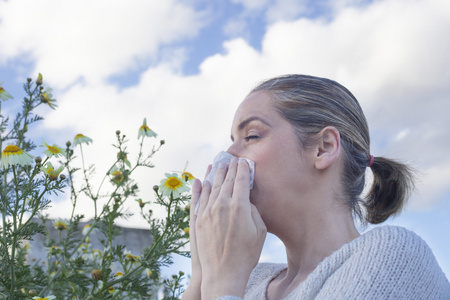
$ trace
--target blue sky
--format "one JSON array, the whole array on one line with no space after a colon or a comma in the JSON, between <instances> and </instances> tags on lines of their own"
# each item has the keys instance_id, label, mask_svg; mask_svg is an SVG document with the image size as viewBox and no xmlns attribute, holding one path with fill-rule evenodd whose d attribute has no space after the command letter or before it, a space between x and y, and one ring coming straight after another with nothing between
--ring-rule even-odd
<instances>
[{"instance_id":1,"label":"blue sky","mask_svg":"<svg viewBox=\"0 0 450 300\"><path fill-rule=\"evenodd\" d=\"M167 171L182 170L188 159L190 171L200 177L215 155L230 145L229 132L234 111L250 89L261 80L286 73L303 73L331 78L348 87L360 101L369 122L372 154L403 160L419 170L417 189L403 214L387 223L406 227L416 232L430 245L446 275L450 277L450 161L449 150L450 41L441 35L450 30L450 2L443 0L387 0L371 1L349 0L224 0L108 1L0 0L0 80L5 88L18 99L22 98L21 83L28 77L35 78L39 72L44 74L45 83L53 88L59 106L57 111L41 110L46 119L31 134L45 137L47 142L63 144L80 132L94 139L94 144L87 151L88 160L97 165L97 170L104 170L115 157L107 157L117 128L133 138L144 117L167 145L155 157L156 169L139 175L150 183L141 188L144 197L152 197L151 186L158 183ZM269 236L261 260L284 261L284 250L275 238ZM59 199L48 213L55 215L68 215L67 200ZM122 225L143 227L142 220L135 216ZM91 204L87 201L81 203L80 213L90 214ZM179 259L175 267L189 270L188 262ZM136 149L138 143L131 138L129 149Z\"/></svg>"}]
</instances>

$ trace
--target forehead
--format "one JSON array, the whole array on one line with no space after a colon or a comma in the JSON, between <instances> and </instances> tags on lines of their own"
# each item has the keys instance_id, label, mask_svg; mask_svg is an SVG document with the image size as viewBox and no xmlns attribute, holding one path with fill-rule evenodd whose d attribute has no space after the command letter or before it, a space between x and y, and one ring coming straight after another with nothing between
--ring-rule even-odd
<instances>
[{"instance_id":1,"label":"forehead","mask_svg":"<svg viewBox=\"0 0 450 300\"><path fill-rule=\"evenodd\" d=\"M234 128L239 125L239 123L246 119L250 117L260 117L266 119L281 117L276 110L272 103L270 96L267 92L263 91L258 91L248 95L242 102L239 106L235 114L233 122L233 126Z\"/></svg>"}]
</instances>

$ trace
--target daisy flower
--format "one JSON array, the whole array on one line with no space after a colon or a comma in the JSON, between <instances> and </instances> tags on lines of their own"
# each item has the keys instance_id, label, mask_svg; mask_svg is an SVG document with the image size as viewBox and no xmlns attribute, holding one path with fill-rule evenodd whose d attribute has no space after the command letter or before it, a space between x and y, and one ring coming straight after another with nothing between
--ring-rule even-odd
<instances>
[{"instance_id":1,"label":"daisy flower","mask_svg":"<svg viewBox=\"0 0 450 300\"><path fill-rule=\"evenodd\" d=\"M152 275L152 271L148 268L145 269L145 271L148 278L149 276L149 279Z\"/></svg>"},{"instance_id":2,"label":"daisy flower","mask_svg":"<svg viewBox=\"0 0 450 300\"><path fill-rule=\"evenodd\" d=\"M38 296L33 297L32 299L35 300L51 300L56 299L56 296L50 295L48 296L47 296L43 298L42 298Z\"/></svg>"},{"instance_id":3,"label":"daisy flower","mask_svg":"<svg viewBox=\"0 0 450 300\"><path fill-rule=\"evenodd\" d=\"M49 248L48 249L51 255L54 255L62 253L62 251L60 247L53 245Z\"/></svg>"},{"instance_id":4,"label":"daisy flower","mask_svg":"<svg viewBox=\"0 0 450 300\"><path fill-rule=\"evenodd\" d=\"M58 106L55 104L53 104L57 101L55 99L51 99L53 96L51 92L52 92L52 89L47 87L45 91L41 95L41 100L42 102L48 104L52 109L56 109L54 108Z\"/></svg>"},{"instance_id":5,"label":"daisy flower","mask_svg":"<svg viewBox=\"0 0 450 300\"><path fill-rule=\"evenodd\" d=\"M186 171L189 161L187 161L185 165L185 167L181 175L181 177L185 180L183 181L188 182L192 185L195 179L195 178L192 174L192 173Z\"/></svg>"},{"instance_id":6,"label":"daisy flower","mask_svg":"<svg viewBox=\"0 0 450 300\"><path fill-rule=\"evenodd\" d=\"M130 254L132 253L127 253L126 256L125 256L128 261L132 264L137 263L140 259L140 257L135 255Z\"/></svg>"},{"instance_id":7,"label":"daisy flower","mask_svg":"<svg viewBox=\"0 0 450 300\"><path fill-rule=\"evenodd\" d=\"M84 134L77 134L74 139L74 144L73 142L74 148L77 145L82 145L80 144L84 143L88 145L90 145L88 144L94 141L92 139L88 137L83 135Z\"/></svg>"},{"instance_id":8,"label":"daisy flower","mask_svg":"<svg viewBox=\"0 0 450 300\"><path fill-rule=\"evenodd\" d=\"M115 288L111 286L108 288L108 292L111 294L115 294L118 292L114 289Z\"/></svg>"},{"instance_id":9,"label":"daisy flower","mask_svg":"<svg viewBox=\"0 0 450 300\"><path fill-rule=\"evenodd\" d=\"M175 173L171 174L166 173L166 178L162 180L161 181L159 188L164 196L169 196L172 194L174 198L177 198L181 193L186 192L190 190L189 187L186 186L185 181L178 177L179 176Z\"/></svg>"},{"instance_id":10,"label":"daisy flower","mask_svg":"<svg viewBox=\"0 0 450 300\"><path fill-rule=\"evenodd\" d=\"M116 272L114 276L117 277L123 277L124 273L123 275L123 272L117 271L119 272Z\"/></svg>"},{"instance_id":11,"label":"daisy flower","mask_svg":"<svg viewBox=\"0 0 450 300\"><path fill-rule=\"evenodd\" d=\"M5 100L11 99L13 98L2 86L3 82L0 82L0 99Z\"/></svg>"},{"instance_id":12,"label":"daisy flower","mask_svg":"<svg viewBox=\"0 0 450 300\"><path fill-rule=\"evenodd\" d=\"M110 170L109 174L113 176L112 181L117 184L120 185L124 179L124 176L122 172L115 166Z\"/></svg>"},{"instance_id":13,"label":"daisy flower","mask_svg":"<svg viewBox=\"0 0 450 300\"><path fill-rule=\"evenodd\" d=\"M59 219L54 222L55 229L60 230L58 231L67 230L67 222L61 219Z\"/></svg>"},{"instance_id":14,"label":"daisy flower","mask_svg":"<svg viewBox=\"0 0 450 300\"><path fill-rule=\"evenodd\" d=\"M138 140L141 136L143 137L147 136L148 137L157 137L157 134L147 126L147 122L145 117L143 123L143 124L139 129L138 136Z\"/></svg>"},{"instance_id":15,"label":"daisy flower","mask_svg":"<svg viewBox=\"0 0 450 300\"><path fill-rule=\"evenodd\" d=\"M6 169L9 165L10 166L18 164L23 166L28 165L32 163L34 157L21 149L18 147L14 145L9 145L5 147L6 148L2 151L1 162L1 167Z\"/></svg>"},{"instance_id":16,"label":"daisy flower","mask_svg":"<svg viewBox=\"0 0 450 300\"><path fill-rule=\"evenodd\" d=\"M82 233L84 236L88 234L89 230L91 235L92 234L93 234L97 232L99 230L96 228L91 229L91 224L87 224L83 226Z\"/></svg>"},{"instance_id":17,"label":"daisy flower","mask_svg":"<svg viewBox=\"0 0 450 300\"><path fill-rule=\"evenodd\" d=\"M122 151L120 151L119 153L118 151L117 157L118 159L123 161L127 166L131 168L131 164L129 160L127 158L127 153Z\"/></svg>"},{"instance_id":18,"label":"daisy flower","mask_svg":"<svg viewBox=\"0 0 450 300\"><path fill-rule=\"evenodd\" d=\"M57 158L61 156L66 156L66 151L62 148L55 144L54 144L51 146L46 143L44 139L42 144L41 147L45 147L47 148L43 153L47 155L47 157L51 158L53 156L57 157Z\"/></svg>"},{"instance_id":19,"label":"daisy flower","mask_svg":"<svg viewBox=\"0 0 450 300\"><path fill-rule=\"evenodd\" d=\"M64 168L64 166L60 166L56 171L51 163L52 162L47 162L45 168L44 166L42 167L41 168L42 171L47 174L48 178L51 180L56 180Z\"/></svg>"}]
</instances>

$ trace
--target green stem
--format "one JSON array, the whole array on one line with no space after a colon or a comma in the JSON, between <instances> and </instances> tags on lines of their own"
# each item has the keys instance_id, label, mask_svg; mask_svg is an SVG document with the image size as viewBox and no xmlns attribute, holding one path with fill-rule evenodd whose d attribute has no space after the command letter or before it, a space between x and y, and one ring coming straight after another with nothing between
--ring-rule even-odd
<instances>
[{"instance_id":1,"label":"green stem","mask_svg":"<svg viewBox=\"0 0 450 300\"><path fill-rule=\"evenodd\" d=\"M80 144L80 149L82 161L82 165L84 177L86 183L87 193L90 198L94 201L94 204L95 218L97 218L97 198L93 195L88 179L87 172L85 166L84 157L83 153L82 144Z\"/></svg>"},{"instance_id":2,"label":"green stem","mask_svg":"<svg viewBox=\"0 0 450 300\"><path fill-rule=\"evenodd\" d=\"M170 200L170 201L167 207L168 207L166 222L164 230L160 237L153 244L150 250L144 258L144 260L147 260L153 253L158 244L160 243L166 234L170 227L170 225L168 221L170 217L171 213L171 208L173 201L173 197L171 193ZM121 282L128 278L132 275L136 273L144 271L145 267L141 265L141 266L138 267L132 270L120 278L112 281L113 282L107 282L102 289L102 290L108 287Z\"/></svg>"},{"instance_id":3,"label":"green stem","mask_svg":"<svg viewBox=\"0 0 450 300\"><path fill-rule=\"evenodd\" d=\"M58 278L61 273L69 260L84 242L83 238L74 248L70 254L64 258L63 262L62 262L60 267L53 277L51 278L50 279L48 284L40 293L41 298L48 291L54 280L54 279ZM91 226L86 234L87 237L95 227L99 219L103 214L106 210L107 205L108 206L112 199L112 197L111 196L105 207L102 211L99 216L99 218L95 218ZM113 194L117 191L119 187L116 187L115 192L114 190Z\"/></svg>"},{"instance_id":4,"label":"green stem","mask_svg":"<svg viewBox=\"0 0 450 300\"><path fill-rule=\"evenodd\" d=\"M17 213L20 199L18 191L17 174L16 176L15 166L13 165L12 167L14 180L15 190L15 195L16 199L13 212L12 211L13 223L13 237L11 253L10 270L11 281L10 294L10 300L14 299L14 295L15 281L16 280L15 273L15 257L17 238Z\"/></svg>"}]
</instances>

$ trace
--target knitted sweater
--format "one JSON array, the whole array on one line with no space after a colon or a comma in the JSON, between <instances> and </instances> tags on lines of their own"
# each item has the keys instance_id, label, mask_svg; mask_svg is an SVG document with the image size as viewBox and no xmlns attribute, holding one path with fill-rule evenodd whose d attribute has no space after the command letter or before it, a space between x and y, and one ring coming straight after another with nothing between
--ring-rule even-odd
<instances>
[{"instance_id":1,"label":"knitted sweater","mask_svg":"<svg viewBox=\"0 0 450 300\"><path fill-rule=\"evenodd\" d=\"M375 228L343 246L322 261L316 268L304 281L285 298L286 300L297 299L343 299L384 299L450 299L450 285L427 244L417 235L406 229L394 226L385 226ZM260 263L252 272L247 285L244 299L257 299L265 300L267 288L270 281L287 268L285 264ZM241 298L233 296L223 296L216 300L236 300Z\"/></svg>"}]
</instances>

